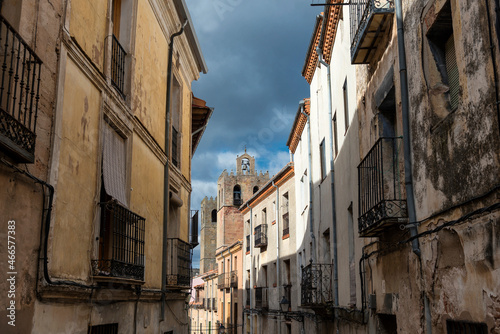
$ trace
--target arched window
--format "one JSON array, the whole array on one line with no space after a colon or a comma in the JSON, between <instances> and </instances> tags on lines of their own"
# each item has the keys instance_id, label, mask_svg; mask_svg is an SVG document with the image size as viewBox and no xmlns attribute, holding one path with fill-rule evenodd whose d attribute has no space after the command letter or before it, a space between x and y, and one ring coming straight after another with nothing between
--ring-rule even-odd
<instances>
[{"instance_id":1,"label":"arched window","mask_svg":"<svg viewBox=\"0 0 500 334\"><path fill-rule=\"evenodd\" d=\"M241 192L241 188L239 185L235 185L233 189L233 205L241 205L242 203Z\"/></svg>"},{"instance_id":2,"label":"arched window","mask_svg":"<svg viewBox=\"0 0 500 334\"><path fill-rule=\"evenodd\" d=\"M253 191L254 195L259 189L258 186L254 186Z\"/></svg>"},{"instance_id":3,"label":"arched window","mask_svg":"<svg viewBox=\"0 0 500 334\"><path fill-rule=\"evenodd\" d=\"M212 222L217 222L217 212L214 208L214 210L212 210L211 214Z\"/></svg>"}]
</instances>

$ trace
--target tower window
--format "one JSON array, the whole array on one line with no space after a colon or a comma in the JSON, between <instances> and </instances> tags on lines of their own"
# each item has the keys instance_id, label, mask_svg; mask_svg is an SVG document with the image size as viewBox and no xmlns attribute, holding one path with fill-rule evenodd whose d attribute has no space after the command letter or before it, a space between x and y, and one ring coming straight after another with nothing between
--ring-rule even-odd
<instances>
[{"instance_id":1,"label":"tower window","mask_svg":"<svg viewBox=\"0 0 500 334\"><path fill-rule=\"evenodd\" d=\"M212 210L211 215L212 222L217 222L217 212L214 208L214 210Z\"/></svg>"},{"instance_id":2,"label":"tower window","mask_svg":"<svg viewBox=\"0 0 500 334\"><path fill-rule=\"evenodd\" d=\"M235 185L233 189L233 205L241 205L242 203L241 191L241 187L239 185Z\"/></svg>"},{"instance_id":3,"label":"tower window","mask_svg":"<svg viewBox=\"0 0 500 334\"><path fill-rule=\"evenodd\" d=\"M259 187L258 186L254 186L253 191L254 195L259 189Z\"/></svg>"}]
</instances>

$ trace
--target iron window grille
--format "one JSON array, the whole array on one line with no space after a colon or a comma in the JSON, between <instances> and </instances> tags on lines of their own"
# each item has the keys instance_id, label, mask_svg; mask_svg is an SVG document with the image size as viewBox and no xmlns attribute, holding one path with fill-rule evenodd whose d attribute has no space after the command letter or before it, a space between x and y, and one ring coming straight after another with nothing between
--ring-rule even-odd
<instances>
[{"instance_id":1,"label":"iron window grille","mask_svg":"<svg viewBox=\"0 0 500 334\"><path fill-rule=\"evenodd\" d=\"M266 224L262 224L260 225L255 227L254 232L255 238L255 247L266 247L268 243L268 239L267 235L268 225Z\"/></svg>"},{"instance_id":2,"label":"iron window grille","mask_svg":"<svg viewBox=\"0 0 500 334\"><path fill-rule=\"evenodd\" d=\"M406 197L404 187L404 165L402 149L402 137L382 137L375 144L362 161L358 167L359 193L359 217L358 219L360 236L366 237L375 236L384 229L391 224L406 221L407 216Z\"/></svg>"},{"instance_id":3,"label":"iron window grille","mask_svg":"<svg viewBox=\"0 0 500 334\"><path fill-rule=\"evenodd\" d=\"M447 320L446 324L447 330L447 334L487 334L488 328L485 323L477 323L461 321Z\"/></svg>"},{"instance_id":4,"label":"iron window grille","mask_svg":"<svg viewBox=\"0 0 500 334\"><path fill-rule=\"evenodd\" d=\"M234 288L237 288L238 286L238 274L237 270L233 270L235 271L231 271L230 276L230 286Z\"/></svg>"},{"instance_id":5,"label":"iron window grille","mask_svg":"<svg viewBox=\"0 0 500 334\"><path fill-rule=\"evenodd\" d=\"M18 162L29 163L34 162L34 158L38 104L40 97L39 92L42 61L8 22L0 14L0 62L1 66L0 85L0 147Z\"/></svg>"},{"instance_id":6,"label":"iron window grille","mask_svg":"<svg viewBox=\"0 0 500 334\"><path fill-rule=\"evenodd\" d=\"M114 324L109 324L90 326L88 328L88 334L118 334L118 323L112 323Z\"/></svg>"},{"instance_id":7,"label":"iron window grille","mask_svg":"<svg viewBox=\"0 0 500 334\"><path fill-rule=\"evenodd\" d=\"M301 299L301 305L304 307L312 307L325 306L325 305L333 302L333 291L332 287L333 283L333 264L312 264L312 263L307 266L302 268Z\"/></svg>"},{"instance_id":8,"label":"iron window grille","mask_svg":"<svg viewBox=\"0 0 500 334\"><path fill-rule=\"evenodd\" d=\"M289 214L288 212L284 214L283 215L283 236L285 236L289 235Z\"/></svg>"},{"instance_id":9,"label":"iron window grille","mask_svg":"<svg viewBox=\"0 0 500 334\"><path fill-rule=\"evenodd\" d=\"M124 49L119 42L116 36L113 33L112 38L112 44L111 67L111 81L114 87L116 87L119 92L122 96L125 96L124 92L125 72L125 59L127 54Z\"/></svg>"},{"instance_id":10,"label":"iron window grille","mask_svg":"<svg viewBox=\"0 0 500 334\"><path fill-rule=\"evenodd\" d=\"M351 62L354 64L361 64L368 63L381 40L384 33L386 33L394 12L394 0L350 0L350 25L351 47Z\"/></svg>"},{"instance_id":11,"label":"iron window grille","mask_svg":"<svg viewBox=\"0 0 500 334\"><path fill-rule=\"evenodd\" d=\"M179 167L179 149L178 145L179 137L179 133L173 126L172 129L172 162L174 166Z\"/></svg>"},{"instance_id":12,"label":"iron window grille","mask_svg":"<svg viewBox=\"0 0 500 334\"><path fill-rule=\"evenodd\" d=\"M143 281L145 266L144 262L145 232L145 218L141 217L122 206L117 202L112 200L101 204L101 225L99 251L100 256L98 260L92 260L93 276L99 276L118 277Z\"/></svg>"},{"instance_id":13,"label":"iron window grille","mask_svg":"<svg viewBox=\"0 0 500 334\"><path fill-rule=\"evenodd\" d=\"M168 254L167 261L167 288L180 289L190 288L190 282L192 256L190 244L178 238L168 238L167 241Z\"/></svg>"},{"instance_id":14,"label":"iron window grille","mask_svg":"<svg viewBox=\"0 0 500 334\"><path fill-rule=\"evenodd\" d=\"M256 287L255 289L254 287L255 301L255 308L260 309L263 307L263 288L261 287Z\"/></svg>"}]
</instances>

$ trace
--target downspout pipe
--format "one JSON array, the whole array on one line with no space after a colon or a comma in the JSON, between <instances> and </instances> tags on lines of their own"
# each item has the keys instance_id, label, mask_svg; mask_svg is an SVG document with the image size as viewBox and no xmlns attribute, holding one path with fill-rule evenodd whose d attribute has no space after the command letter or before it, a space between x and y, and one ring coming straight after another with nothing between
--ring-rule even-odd
<instances>
[{"instance_id":1,"label":"downspout pipe","mask_svg":"<svg viewBox=\"0 0 500 334\"><path fill-rule=\"evenodd\" d=\"M304 112L305 104L305 100L301 100L299 103L301 110L301 114L305 116L307 120L307 136L308 158L308 163L309 185L309 221L310 235L312 243L311 261L316 263L316 241L314 232L313 215L312 205L313 203L313 191L312 168L312 163L311 140L310 117Z\"/></svg>"},{"instance_id":2,"label":"downspout pipe","mask_svg":"<svg viewBox=\"0 0 500 334\"><path fill-rule=\"evenodd\" d=\"M416 214L413 183L411 149L409 100L409 93L407 75L406 55L405 48L404 30L402 8L402 0L395 0L396 19L397 27L398 51L401 92L403 127L404 160L405 184L410 230L410 234L412 237L418 234L416 223ZM414 239L412 242L412 251L419 257L421 256L421 252L418 239Z\"/></svg>"},{"instance_id":3,"label":"downspout pipe","mask_svg":"<svg viewBox=\"0 0 500 334\"><path fill-rule=\"evenodd\" d=\"M335 175L334 170L333 131L332 102L332 98L331 94L332 90L331 79L331 70L330 65L323 60L323 56L321 48L317 47L316 51L318 55L320 64L321 64L327 68L328 102L328 112L329 134L330 162L331 199L332 219L333 256L334 292L334 305L339 307L338 288L338 272L337 233L336 214L335 191L335 186L334 179Z\"/></svg>"},{"instance_id":4,"label":"downspout pipe","mask_svg":"<svg viewBox=\"0 0 500 334\"><path fill-rule=\"evenodd\" d=\"M164 167L164 179L163 228L163 238L162 261L162 289L160 322L164 320L166 291L167 277L167 263L168 251L167 242L168 236L167 231L169 210L170 204L169 197L169 151L170 147L169 143L170 129L170 108L172 73L174 38L182 34L189 20L185 20L180 30L170 36L169 51L168 57L167 80L166 105L165 133L164 146L165 153L167 157L167 160Z\"/></svg>"},{"instance_id":5,"label":"downspout pipe","mask_svg":"<svg viewBox=\"0 0 500 334\"><path fill-rule=\"evenodd\" d=\"M272 181L272 185L276 190L276 202L275 209L276 231L276 241L277 255L276 259L277 267L277 279L278 293L277 298L278 306L280 303L281 298L280 300L279 290L281 285L280 284L281 280L280 279L280 243L279 239L280 232L279 234L280 229L279 208L279 187L275 185L274 181ZM278 327L278 334L281 334L281 323Z\"/></svg>"},{"instance_id":6,"label":"downspout pipe","mask_svg":"<svg viewBox=\"0 0 500 334\"><path fill-rule=\"evenodd\" d=\"M250 294L249 299L250 305L250 309L252 309L253 300L252 296L253 280L254 279L253 274L253 253L252 240L253 222L253 213L252 206L251 208L247 202L247 208L250 208L250 280L249 285L250 283L249 292ZM253 322L253 317L252 313L249 314L250 324L250 333L252 334L254 333Z\"/></svg>"}]
</instances>

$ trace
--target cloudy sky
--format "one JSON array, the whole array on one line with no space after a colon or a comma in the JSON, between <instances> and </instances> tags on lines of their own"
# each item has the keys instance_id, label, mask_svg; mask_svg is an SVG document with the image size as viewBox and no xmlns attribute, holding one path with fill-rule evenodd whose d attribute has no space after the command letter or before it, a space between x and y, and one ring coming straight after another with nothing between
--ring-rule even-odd
<instances>
[{"instance_id":1,"label":"cloudy sky","mask_svg":"<svg viewBox=\"0 0 500 334\"><path fill-rule=\"evenodd\" d=\"M193 84L194 95L207 101L207 105L214 108L214 112L202 139L193 158L192 169L192 190L191 208L197 211L204 196L216 196L216 181L224 169L236 169L236 156L242 153L245 147L251 155L255 156L258 170L269 171L272 176L290 160L286 143L300 100L309 96L309 86L301 74L307 50L317 16L324 7L310 7L311 0L186 0L209 72ZM195 250L192 267L199 267L199 246Z\"/></svg>"}]
</instances>

